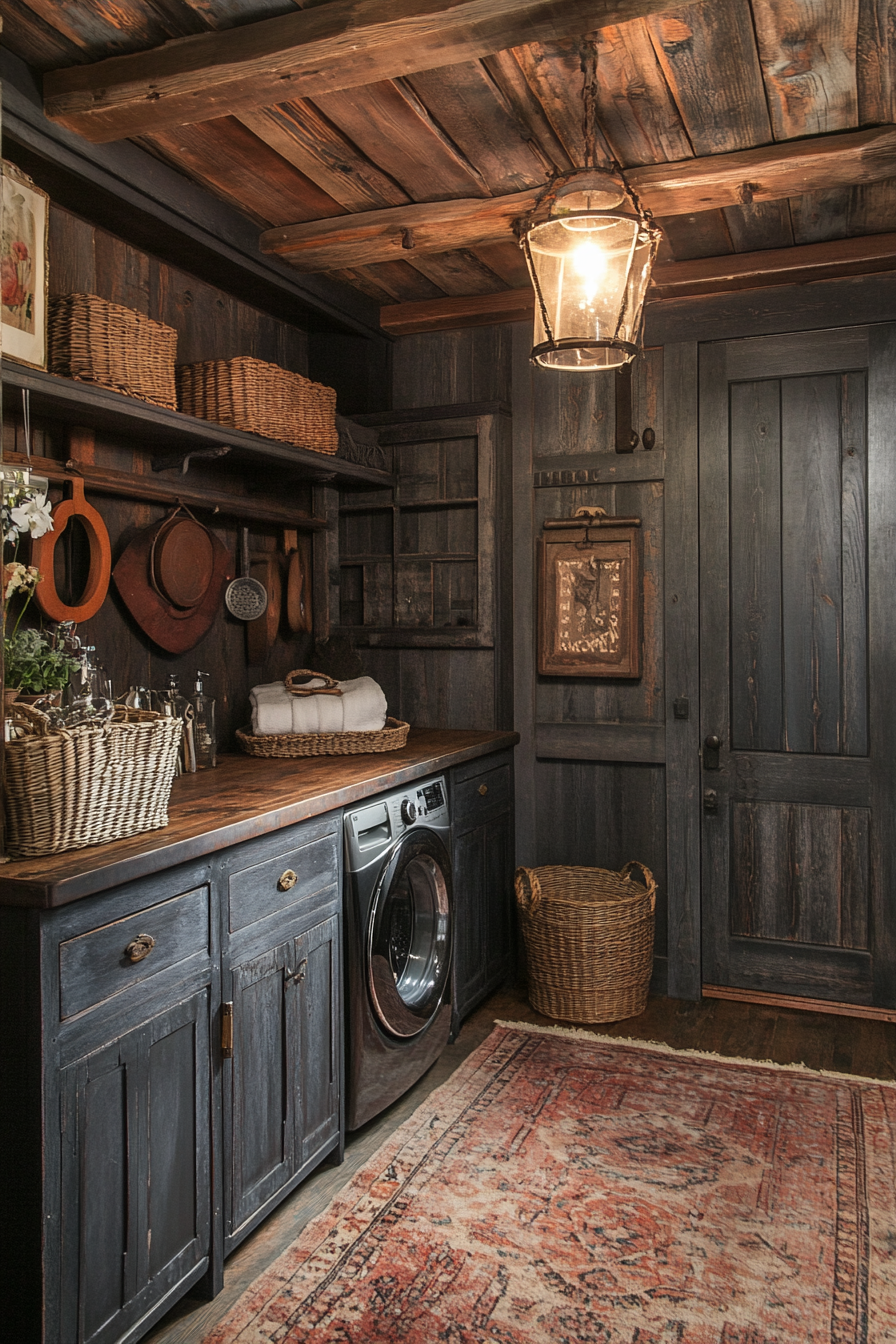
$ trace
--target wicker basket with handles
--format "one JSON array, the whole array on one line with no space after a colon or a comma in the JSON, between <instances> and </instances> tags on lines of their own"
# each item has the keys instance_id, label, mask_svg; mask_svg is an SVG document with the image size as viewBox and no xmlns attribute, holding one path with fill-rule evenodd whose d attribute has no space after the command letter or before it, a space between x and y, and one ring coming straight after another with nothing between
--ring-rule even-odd
<instances>
[{"instance_id":1,"label":"wicker basket with handles","mask_svg":"<svg viewBox=\"0 0 896 1344\"><path fill-rule=\"evenodd\" d=\"M6 745L6 838L9 857L25 858L45 856L121 838L168 825L168 803L175 772L183 721L153 712L117 707L110 723L53 730L45 713L15 701L8 710L15 736Z\"/></svg>"},{"instance_id":2,"label":"wicker basket with handles","mask_svg":"<svg viewBox=\"0 0 896 1344\"><path fill-rule=\"evenodd\" d=\"M529 1001L534 1009L550 1017L579 1022L612 1022L643 1013L652 971L656 883L651 872L639 861L630 861L618 872L591 867L551 866L517 869L515 887L527 956ZM640 870L644 885L632 879L633 870Z\"/></svg>"},{"instance_id":3,"label":"wicker basket with handles","mask_svg":"<svg viewBox=\"0 0 896 1344\"><path fill-rule=\"evenodd\" d=\"M177 365L176 374L180 408L185 413L223 425L323 453L335 453L339 443L335 420L336 392L299 374L251 357L240 356L229 359Z\"/></svg>"},{"instance_id":4,"label":"wicker basket with handles","mask_svg":"<svg viewBox=\"0 0 896 1344\"><path fill-rule=\"evenodd\" d=\"M242 748L247 754L258 757L284 758L333 755L349 755L398 750L406 744L409 731L409 724L388 716L382 729L254 735L249 726L237 729L236 736ZM301 697L312 695L341 695L342 691L333 677L307 669L295 669L285 676L284 683L290 694ZM312 686L305 684L311 679L322 681L324 685Z\"/></svg>"},{"instance_id":5,"label":"wicker basket with handles","mask_svg":"<svg viewBox=\"0 0 896 1344\"><path fill-rule=\"evenodd\" d=\"M176 410L175 371L177 331L142 314L89 293L73 293L52 298L48 307L49 368L52 373L105 387L168 409Z\"/></svg>"}]
</instances>

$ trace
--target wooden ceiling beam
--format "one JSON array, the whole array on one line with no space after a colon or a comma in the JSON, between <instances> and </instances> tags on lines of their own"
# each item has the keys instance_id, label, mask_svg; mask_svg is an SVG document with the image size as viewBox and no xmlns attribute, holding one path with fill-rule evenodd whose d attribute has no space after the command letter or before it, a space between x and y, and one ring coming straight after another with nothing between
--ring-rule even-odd
<instances>
[{"instance_id":1,"label":"wooden ceiling beam","mask_svg":"<svg viewBox=\"0 0 896 1344\"><path fill-rule=\"evenodd\" d=\"M866 275L896 269L896 233L877 235L660 265L655 267L647 302L830 279L853 275ZM379 311L382 330L394 336L531 319L534 312L534 293L530 287L498 293L411 302L385 306Z\"/></svg>"},{"instance_id":2,"label":"wooden ceiling beam","mask_svg":"<svg viewBox=\"0 0 896 1344\"><path fill-rule=\"evenodd\" d=\"M161 128L207 120L253 107L265 107L476 59L526 43L555 41L687 5L695 0L389 0L332 0L326 4L237 27L173 40L149 52L138 52L51 72L43 78L46 116L96 143L152 134Z\"/></svg>"},{"instance_id":3,"label":"wooden ceiling beam","mask_svg":"<svg viewBox=\"0 0 896 1344\"><path fill-rule=\"evenodd\" d=\"M784 144L628 170L624 175L646 208L661 218L749 203L788 198L831 187L864 184L896 176L896 126L890 125ZM510 195L417 204L268 229L260 237L262 252L281 256L302 272L317 272L407 258L409 253L438 252L515 239L514 222L529 213L538 198L538 190L534 189Z\"/></svg>"}]
</instances>

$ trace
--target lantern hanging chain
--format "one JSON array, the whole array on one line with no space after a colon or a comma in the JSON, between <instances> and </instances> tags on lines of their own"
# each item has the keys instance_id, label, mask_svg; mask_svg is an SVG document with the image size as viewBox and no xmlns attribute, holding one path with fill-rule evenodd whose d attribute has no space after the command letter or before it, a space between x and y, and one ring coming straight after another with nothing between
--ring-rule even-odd
<instances>
[{"instance_id":1,"label":"lantern hanging chain","mask_svg":"<svg viewBox=\"0 0 896 1344\"><path fill-rule=\"evenodd\" d=\"M597 128L597 117L598 87L597 70L598 54L597 43L592 39L584 39L580 63L583 75L583 106L584 169L598 169Z\"/></svg>"}]
</instances>

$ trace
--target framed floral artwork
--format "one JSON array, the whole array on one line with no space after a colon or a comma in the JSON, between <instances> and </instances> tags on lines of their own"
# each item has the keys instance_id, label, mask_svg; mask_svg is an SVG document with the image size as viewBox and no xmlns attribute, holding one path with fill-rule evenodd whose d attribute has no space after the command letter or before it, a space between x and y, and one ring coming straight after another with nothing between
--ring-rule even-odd
<instances>
[{"instance_id":1,"label":"framed floral artwork","mask_svg":"<svg viewBox=\"0 0 896 1344\"><path fill-rule=\"evenodd\" d=\"M639 518L610 518L595 510L573 519L547 520L539 544L538 672L545 676L639 678L641 643Z\"/></svg>"},{"instance_id":2,"label":"framed floral artwork","mask_svg":"<svg viewBox=\"0 0 896 1344\"><path fill-rule=\"evenodd\" d=\"M49 197L33 181L12 164L2 161L2 217L0 224L0 334L3 356L34 367L47 368L47 242Z\"/></svg>"}]
</instances>

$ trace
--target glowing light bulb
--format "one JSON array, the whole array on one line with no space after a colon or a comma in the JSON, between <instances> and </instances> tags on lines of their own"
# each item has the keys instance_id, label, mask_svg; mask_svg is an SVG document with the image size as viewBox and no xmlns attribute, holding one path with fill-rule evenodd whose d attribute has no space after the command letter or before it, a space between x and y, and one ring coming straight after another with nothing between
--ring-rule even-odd
<instances>
[{"instance_id":1,"label":"glowing light bulb","mask_svg":"<svg viewBox=\"0 0 896 1344\"><path fill-rule=\"evenodd\" d=\"M607 261L604 252L594 242L585 241L576 248L570 256L576 273L582 278L584 295L583 306L591 306L593 302L599 286L605 275L607 268Z\"/></svg>"}]
</instances>

